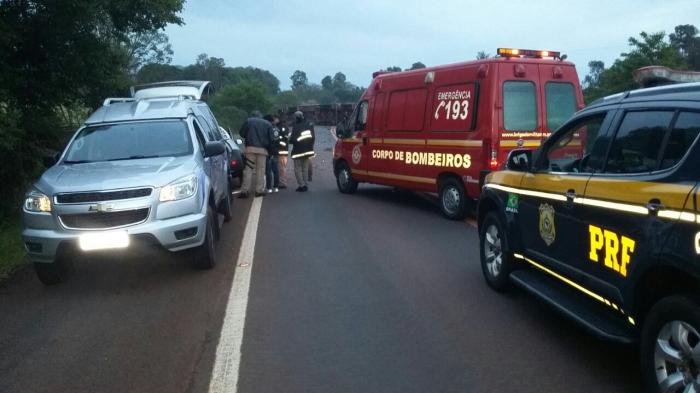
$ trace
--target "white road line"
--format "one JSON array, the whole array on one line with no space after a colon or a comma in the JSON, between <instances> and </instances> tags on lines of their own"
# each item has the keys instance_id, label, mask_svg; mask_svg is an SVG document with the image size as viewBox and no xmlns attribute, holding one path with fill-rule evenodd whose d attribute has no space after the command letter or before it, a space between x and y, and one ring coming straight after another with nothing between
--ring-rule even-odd
<instances>
[{"instance_id":1,"label":"white road line","mask_svg":"<svg viewBox=\"0 0 700 393\"><path fill-rule=\"evenodd\" d=\"M217 348L215 361L209 388L209 393L237 393L237 386L241 356L241 351L248 301L248 297L252 272L256 239L261 208L263 198L254 198L250 210L236 264L235 274L229 297L219 341Z\"/></svg>"}]
</instances>

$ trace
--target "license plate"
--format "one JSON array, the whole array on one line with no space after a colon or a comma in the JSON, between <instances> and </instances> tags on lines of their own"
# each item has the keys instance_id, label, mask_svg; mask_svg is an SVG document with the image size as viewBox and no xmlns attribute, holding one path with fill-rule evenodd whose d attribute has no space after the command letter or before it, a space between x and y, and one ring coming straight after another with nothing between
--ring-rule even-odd
<instances>
[{"instance_id":1,"label":"license plate","mask_svg":"<svg viewBox=\"0 0 700 393\"><path fill-rule=\"evenodd\" d=\"M79 246L84 251L88 251L125 248L129 246L129 237L126 231L110 231L108 232L97 232L80 235L79 240Z\"/></svg>"}]
</instances>

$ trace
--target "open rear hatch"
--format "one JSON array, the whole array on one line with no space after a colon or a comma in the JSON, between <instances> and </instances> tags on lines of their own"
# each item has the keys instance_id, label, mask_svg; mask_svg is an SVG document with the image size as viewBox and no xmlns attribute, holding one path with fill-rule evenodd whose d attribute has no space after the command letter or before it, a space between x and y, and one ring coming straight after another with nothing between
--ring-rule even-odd
<instances>
[{"instance_id":1,"label":"open rear hatch","mask_svg":"<svg viewBox=\"0 0 700 393\"><path fill-rule=\"evenodd\" d=\"M210 81L170 81L164 82L145 84L130 87L131 96L135 99L163 98L168 97L184 97L201 100L204 95L209 93Z\"/></svg>"}]
</instances>

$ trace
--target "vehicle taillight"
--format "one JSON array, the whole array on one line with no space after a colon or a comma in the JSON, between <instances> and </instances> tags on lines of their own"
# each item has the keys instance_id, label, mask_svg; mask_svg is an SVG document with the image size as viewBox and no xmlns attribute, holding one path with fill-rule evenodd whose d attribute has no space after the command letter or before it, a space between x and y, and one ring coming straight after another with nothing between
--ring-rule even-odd
<instances>
[{"instance_id":1,"label":"vehicle taillight","mask_svg":"<svg viewBox=\"0 0 700 393\"><path fill-rule=\"evenodd\" d=\"M491 170L495 170L499 169L499 163L497 157L497 151L494 149L492 149L491 152L491 158L489 164L489 166Z\"/></svg>"},{"instance_id":2,"label":"vehicle taillight","mask_svg":"<svg viewBox=\"0 0 700 393\"><path fill-rule=\"evenodd\" d=\"M232 166L236 166L238 162L237 160L233 159L230 160L230 165Z\"/></svg>"}]
</instances>

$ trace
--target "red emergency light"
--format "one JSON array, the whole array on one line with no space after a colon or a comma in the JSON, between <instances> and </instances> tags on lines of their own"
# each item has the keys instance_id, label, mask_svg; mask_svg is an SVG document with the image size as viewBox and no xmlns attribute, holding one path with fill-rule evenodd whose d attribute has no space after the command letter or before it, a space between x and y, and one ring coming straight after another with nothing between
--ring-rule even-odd
<instances>
[{"instance_id":1,"label":"red emergency light","mask_svg":"<svg viewBox=\"0 0 700 393\"><path fill-rule=\"evenodd\" d=\"M496 53L500 56L505 57L522 57L545 58L552 58L556 59L560 58L560 52L556 51L540 50L520 49L512 48L498 48Z\"/></svg>"}]
</instances>

